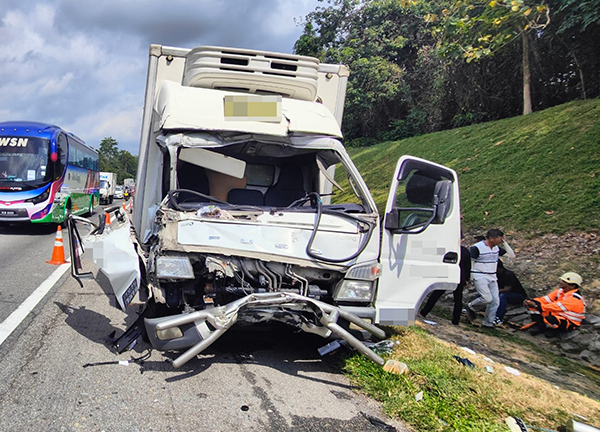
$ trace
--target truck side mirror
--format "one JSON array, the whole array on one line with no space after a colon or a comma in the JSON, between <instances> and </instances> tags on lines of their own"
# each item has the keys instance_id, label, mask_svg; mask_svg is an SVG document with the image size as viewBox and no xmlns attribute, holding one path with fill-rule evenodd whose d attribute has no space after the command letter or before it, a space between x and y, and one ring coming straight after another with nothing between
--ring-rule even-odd
<instances>
[{"instance_id":1,"label":"truck side mirror","mask_svg":"<svg viewBox=\"0 0 600 432\"><path fill-rule=\"evenodd\" d=\"M399 233L414 234L421 233L431 224L435 217L435 212L434 208L406 208L398 207L393 209L388 213L386 214L384 228L395 234Z\"/></svg>"},{"instance_id":2,"label":"truck side mirror","mask_svg":"<svg viewBox=\"0 0 600 432\"><path fill-rule=\"evenodd\" d=\"M450 210L452 202L451 198L452 190L452 182L449 180L441 180L436 183L435 187L434 196L434 204L435 214L432 223L439 224L443 224Z\"/></svg>"}]
</instances>

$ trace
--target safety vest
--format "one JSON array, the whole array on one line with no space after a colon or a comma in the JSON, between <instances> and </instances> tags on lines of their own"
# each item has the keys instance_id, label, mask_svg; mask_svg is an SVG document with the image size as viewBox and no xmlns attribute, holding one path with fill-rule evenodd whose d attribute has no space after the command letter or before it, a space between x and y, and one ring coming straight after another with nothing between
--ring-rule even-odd
<instances>
[{"instance_id":1,"label":"safety vest","mask_svg":"<svg viewBox=\"0 0 600 432\"><path fill-rule=\"evenodd\" d=\"M578 292L578 290L574 290L566 292L561 288L560 288L544 296L533 299L540 303L542 311L542 316L546 316L550 314L559 318L565 319L577 326L580 326L585 316L586 304L584 299Z\"/></svg>"},{"instance_id":2,"label":"safety vest","mask_svg":"<svg viewBox=\"0 0 600 432\"><path fill-rule=\"evenodd\" d=\"M494 246L491 248L486 244L485 239L473 245L471 249L476 248L478 251L477 258L473 257L476 254L472 254L473 258L472 263L471 275L475 276L479 274L491 275L495 278L496 276L497 266L500 250L498 246Z\"/></svg>"}]
</instances>

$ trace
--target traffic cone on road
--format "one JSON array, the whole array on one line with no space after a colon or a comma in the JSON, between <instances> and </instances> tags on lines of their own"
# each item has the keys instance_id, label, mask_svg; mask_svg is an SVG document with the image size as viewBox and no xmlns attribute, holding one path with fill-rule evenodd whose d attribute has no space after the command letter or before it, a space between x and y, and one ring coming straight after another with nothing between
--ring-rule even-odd
<instances>
[{"instance_id":1,"label":"traffic cone on road","mask_svg":"<svg viewBox=\"0 0 600 432\"><path fill-rule=\"evenodd\" d=\"M111 219L109 213L105 212L105 221L106 225L111 225Z\"/></svg>"},{"instance_id":2,"label":"traffic cone on road","mask_svg":"<svg viewBox=\"0 0 600 432\"><path fill-rule=\"evenodd\" d=\"M46 262L50 264L57 265L61 265L67 263L65 259L65 255L63 242L62 231L60 224L57 229L56 237L51 260Z\"/></svg>"}]
</instances>

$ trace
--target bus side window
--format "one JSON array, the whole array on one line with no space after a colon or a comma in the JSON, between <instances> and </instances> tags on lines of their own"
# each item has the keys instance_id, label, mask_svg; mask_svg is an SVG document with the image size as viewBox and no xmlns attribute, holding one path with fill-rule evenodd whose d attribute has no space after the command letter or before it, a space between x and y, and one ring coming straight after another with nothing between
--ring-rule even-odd
<instances>
[{"instance_id":1,"label":"bus side window","mask_svg":"<svg viewBox=\"0 0 600 432\"><path fill-rule=\"evenodd\" d=\"M59 134L57 144L57 148L58 156L57 160L54 164L54 180L58 180L62 175L65 169L67 161L67 149L68 151L67 140L63 134Z\"/></svg>"}]
</instances>

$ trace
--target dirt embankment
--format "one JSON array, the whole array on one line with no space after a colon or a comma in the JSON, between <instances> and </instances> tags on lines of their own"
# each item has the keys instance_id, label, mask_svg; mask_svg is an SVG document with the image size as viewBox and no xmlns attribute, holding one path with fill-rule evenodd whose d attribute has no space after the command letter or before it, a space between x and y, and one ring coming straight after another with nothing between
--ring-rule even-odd
<instances>
[{"instance_id":1,"label":"dirt embankment","mask_svg":"<svg viewBox=\"0 0 600 432\"><path fill-rule=\"evenodd\" d=\"M452 300L452 295L443 296L427 319L435 321L438 325L431 325L419 320L419 324L443 340L472 349L478 353L546 380L557 386L600 400L600 370L598 362L600 356L600 233L569 233L565 235L547 235L530 238L518 233L507 232L507 240L517 255L515 259L504 259L505 266L515 272L530 297L537 297L557 288L559 276L568 271L574 271L582 275L584 281L581 291L587 303L586 322L581 329L558 338L548 338L543 335L534 336L515 327L491 330L473 327L463 318L459 326L452 325L449 320L441 317L449 317ZM565 358L582 366L579 370L570 369L560 358ZM465 245L474 244L473 237L482 233L468 232L465 238ZM465 303L477 294L472 288L465 290Z\"/></svg>"},{"instance_id":2,"label":"dirt embankment","mask_svg":"<svg viewBox=\"0 0 600 432\"><path fill-rule=\"evenodd\" d=\"M516 259L504 260L506 266L515 272L531 297L539 296L557 288L559 276L568 271L573 271L578 273L582 276L584 281L581 291L587 302L587 314L600 315L600 252L600 233L593 232L589 233L574 232L559 236L550 234L533 238L528 238L518 233L508 232L507 239L517 254Z\"/></svg>"}]
</instances>

